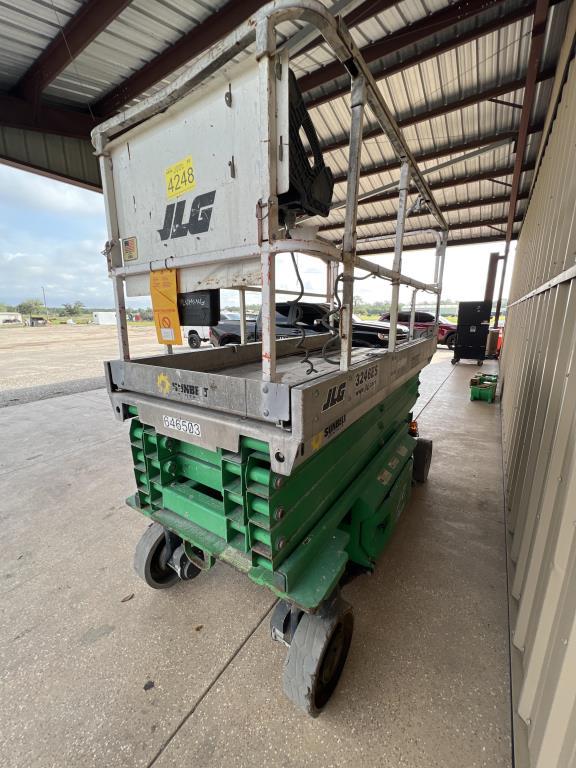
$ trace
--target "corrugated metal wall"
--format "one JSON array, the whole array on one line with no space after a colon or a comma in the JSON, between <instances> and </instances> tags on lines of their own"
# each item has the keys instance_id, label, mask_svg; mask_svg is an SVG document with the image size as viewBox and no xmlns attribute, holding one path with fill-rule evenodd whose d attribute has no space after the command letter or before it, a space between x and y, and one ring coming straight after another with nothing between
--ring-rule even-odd
<instances>
[{"instance_id":1,"label":"corrugated metal wall","mask_svg":"<svg viewBox=\"0 0 576 768\"><path fill-rule=\"evenodd\" d=\"M512 670L516 757L517 768L567 768L576 766L576 308L576 63L571 61L518 244L510 296L502 364L503 387L502 400L504 464L508 512L512 647Z\"/></svg>"},{"instance_id":2,"label":"corrugated metal wall","mask_svg":"<svg viewBox=\"0 0 576 768\"><path fill-rule=\"evenodd\" d=\"M94 154L94 149L89 139L83 140L0 125L0 161L26 169L35 170L50 177L68 181L92 189L100 190L101 186L98 162Z\"/></svg>"}]
</instances>

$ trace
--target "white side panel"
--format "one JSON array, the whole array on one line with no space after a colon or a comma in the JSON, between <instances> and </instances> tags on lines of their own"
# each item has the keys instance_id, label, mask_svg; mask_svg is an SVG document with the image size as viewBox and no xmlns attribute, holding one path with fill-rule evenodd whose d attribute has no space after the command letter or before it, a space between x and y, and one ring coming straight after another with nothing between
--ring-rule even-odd
<instances>
[{"instance_id":1,"label":"white side panel","mask_svg":"<svg viewBox=\"0 0 576 768\"><path fill-rule=\"evenodd\" d=\"M178 289L181 293L208 289L223 288L233 288L243 286L254 286L260 284L261 276L261 267L259 258L238 262L233 262L228 264L202 265L197 267L178 270ZM149 274L129 276L126 280L126 293L128 297L146 296L150 294L149 283Z\"/></svg>"},{"instance_id":2,"label":"white side panel","mask_svg":"<svg viewBox=\"0 0 576 768\"><path fill-rule=\"evenodd\" d=\"M218 252L224 256L235 248L258 247L257 203L263 197L259 149L263 139L260 126L260 112L263 107L258 100L258 61L250 59L222 71L201 88L193 92L162 114L148 120L117 139L107 147L111 153L120 239L136 237L136 248L124 249L124 264L131 265L163 261L168 257L178 257ZM178 184L167 190L167 170L191 157L192 172L185 170L184 189L180 194ZM288 102L288 72L284 68L278 84L279 99ZM282 153L280 188L285 189L288 178L288 151ZM279 126L279 133L285 137L288 133L288 111L284 104L279 111L284 125ZM134 285L127 290L133 296Z\"/></svg>"}]
</instances>

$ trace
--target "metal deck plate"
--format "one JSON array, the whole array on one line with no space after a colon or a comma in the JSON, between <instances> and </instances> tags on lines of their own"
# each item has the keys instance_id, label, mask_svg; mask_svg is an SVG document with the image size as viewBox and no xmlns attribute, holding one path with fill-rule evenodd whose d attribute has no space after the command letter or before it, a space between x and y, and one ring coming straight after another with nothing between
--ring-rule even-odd
<instances>
[{"instance_id":1,"label":"metal deck plate","mask_svg":"<svg viewBox=\"0 0 576 768\"><path fill-rule=\"evenodd\" d=\"M318 354L312 357L317 372L307 376L299 354L295 354L296 339L278 342L283 352L278 368L283 380L277 384L260 380L260 344L144 359L134 362L113 361L110 365L109 387L112 401L117 413L122 413L122 404L138 407L140 418L161 433L214 450L218 447L236 452L240 436L251 436L269 442L273 471L288 476L294 467L336 436L422 369L429 361L436 347L436 339L429 338L412 341L391 353L375 349L357 349L354 356L359 361L348 371L344 372L324 361ZM212 367L212 370L196 370L196 366Z\"/></svg>"}]
</instances>

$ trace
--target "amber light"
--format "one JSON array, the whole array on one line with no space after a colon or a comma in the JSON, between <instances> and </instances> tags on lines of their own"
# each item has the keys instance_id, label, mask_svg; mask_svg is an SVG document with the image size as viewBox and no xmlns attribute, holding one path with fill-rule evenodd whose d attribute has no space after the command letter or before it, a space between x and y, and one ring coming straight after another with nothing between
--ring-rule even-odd
<instances>
[{"instance_id":1,"label":"amber light","mask_svg":"<svg viewBox=\"0 0 576 768\"><path fill-rule=\"evenodd\" d=\"M417 437L419 433L418 432L418 425L417 421L411 421L409 427L409 434L414 437Z\"/></svg>"}]
</instances>

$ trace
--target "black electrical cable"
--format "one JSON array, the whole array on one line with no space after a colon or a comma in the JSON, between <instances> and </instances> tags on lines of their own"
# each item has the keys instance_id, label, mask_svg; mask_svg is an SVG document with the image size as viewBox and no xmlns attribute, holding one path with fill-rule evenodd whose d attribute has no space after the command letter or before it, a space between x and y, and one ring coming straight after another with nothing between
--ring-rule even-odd
<instances>
[{"instance_id":1,"label":"black electrical cable","mask_svg":"<svg viewBox=\"0 0 576 768\"><path fill-rule=\"evenodd\" d=\"M298 305L304 294L304 286L298 267L294 253L290 252L293 265L300 288L300 292L297 298L288 303L295 305L296 309L296 314L295 323L299 322L303 316L301 307ZM299 328L301 336L296 346L296 349L302 349L304 356L301 362L306 364L308 367L306 374L307 375L317 371L309 357L308 350L303 347L306 336L304 328Z\"/></svg>"},{"instance_id":2,"label":"black electrical cable","mask_svg":"<svg viewBox=\"0 0 576 768\"><path fill-rule=\"evenodd\" d=\"M338 291L339 283L346 280L361 281L373 277L378 277L385 280L384 276L371 273L369 273L362 277L354 275L346 276L342 273L336 276L333 293L338 308L326 312L321 322L329 331L333 335L324 345L322 351L322 356L325 361L333 365L339 365L341 360L331 358L327 356L327 350L334 342L340 338L340 323L337 332L329 323L329 318L334 314L341 313L342 307L342 303Z\"/></svg>"}]
</instances>

